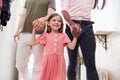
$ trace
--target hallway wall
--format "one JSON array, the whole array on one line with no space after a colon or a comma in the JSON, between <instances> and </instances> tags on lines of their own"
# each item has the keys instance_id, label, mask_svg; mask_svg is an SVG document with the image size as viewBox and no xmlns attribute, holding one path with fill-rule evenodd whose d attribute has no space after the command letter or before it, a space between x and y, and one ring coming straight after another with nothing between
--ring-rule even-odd
<instances>
[{"instance_id":1,"label":"hallway wall","mask_svg":"<svg viewBox=\"0 0 120 80\"><path fill-rule=\"evenodd\" d=\"M20 13L19 11L21 11L22 4L23 0L14 0L11 5L11 15L10 22L9 20L7 26L3 27L3 31L0 31L0 80L17 80L18 78L18 73L15 67L15 59L16 53L15 55L16 49L16 45L13 40L13 36L15 32L17 26Z\"/></svg>"},{"instance_id":2,"label":"hallway wall","mask_svg":"<svg viewBox=\"0 0 120 80\"><path fill-rule=\"evenodd\" d=\"M103 10L98 10L97 8L92 11L92 20L94 20L95 21L94 28L95 31L112 31L112 33L108 34L107 37L107 51L103 48L98 39L99 38L96 38L97 42L96 57L96 64L98 68L101 68L106 70L107 72L108 70L109 76L109 80L120 80L120 72L119 74L120 68L120 62L119 64L120 60L120 44L119 46L120 40L120 17L119 13L120 15L120 9L119 11L120 5L119 6L120 0L104 0L106 1L105 8L104 6Z\"/></svg>"}]
</instances>

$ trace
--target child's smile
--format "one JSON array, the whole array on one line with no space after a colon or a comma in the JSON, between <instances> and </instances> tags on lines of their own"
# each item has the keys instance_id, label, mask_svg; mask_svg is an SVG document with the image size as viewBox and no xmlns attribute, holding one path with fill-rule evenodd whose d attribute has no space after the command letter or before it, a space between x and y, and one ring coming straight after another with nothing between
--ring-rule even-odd
<instances>
[{"instance_id":1,"label":"child's smile","mask_svg":"<svg viewBox=\"0 0 120 80\"><path fill-rule=\"evenodd\" d=\"M55 31L59 32L58 31L61 27L61 20L59 16L56 16L52 18L49 23L48 23L51 28L51 30Z\"/></svg>"}]
</instances>

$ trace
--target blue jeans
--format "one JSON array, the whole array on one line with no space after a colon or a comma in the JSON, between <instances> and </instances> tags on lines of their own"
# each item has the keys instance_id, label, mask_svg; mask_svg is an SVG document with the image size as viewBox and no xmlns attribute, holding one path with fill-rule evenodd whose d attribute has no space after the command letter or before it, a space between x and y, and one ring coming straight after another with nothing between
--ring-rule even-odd
<instances>
[{"instance_id":1,"label":"blue jeans","mask_svg":"<svg viewBox=\"0 0 120 80\"><path fill-rule=\"evenodd\" d=\"M82 54L83 54L83 57L84 63L86 67L87 80L99 80L98 75L95 64L95 55L96 43L93 31L93 26L91 25L95 22L87 21L83 21L73 20L74 22L80 24L82 29L82 31L78 38L76 46L74 50L69 50L71 49L67 48L69 58L69 62L68 66L67 73L68 80L75 80L76 76L76 69L77 61L78 51L78 47L80 46ZM67 24L66 29L65 31L71 40L73 39L73 37L71 33L71 31L68 25Z\"/></svg>"}]
</instances>

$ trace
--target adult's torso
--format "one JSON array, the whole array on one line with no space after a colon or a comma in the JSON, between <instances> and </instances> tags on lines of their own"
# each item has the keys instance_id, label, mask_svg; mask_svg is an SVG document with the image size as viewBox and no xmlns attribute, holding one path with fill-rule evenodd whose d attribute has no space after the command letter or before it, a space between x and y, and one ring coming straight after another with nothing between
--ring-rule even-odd
<instances>
[{"instance_id":1,"label":"adult's torso","mask_svg":"<svg viewBox=\"0 0 120 80\"><path fill-rule=\"evenodd\" d=\"M50 1L53 1L51 0L26 0L25 6L23 6L27 9L25 21L23 27L22 32L27 32L31 33L33 28L32 23L35 19L37 19L41 17L43 17L47 15L47 11L49 6ZM38 34L39 32L39 34L44 32L44 28L43 30L37 32Z\"/></svg>"},{"instance_id":2,"label":"adult's torso","mask_svg":"<svg viewBox=\"0 0 120 80\"><path fill-rule=\"evenodd\" d=\"M94 0L62 0L62 3L66 5L64 6L63 4L62 9L63 11L64 9L68 11L71 17L71 19L78 20L90 20L91 16L92 2Z\"/></svg>"}]
</instances>

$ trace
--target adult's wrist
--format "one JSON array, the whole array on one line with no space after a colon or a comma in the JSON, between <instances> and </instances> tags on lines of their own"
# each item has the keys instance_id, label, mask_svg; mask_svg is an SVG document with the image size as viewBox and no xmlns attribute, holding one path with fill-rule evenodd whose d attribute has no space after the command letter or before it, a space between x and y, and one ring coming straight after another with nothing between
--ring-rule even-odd
<instances>
[{"instance_id":1,"label":"adult's wrist","mask_svg":"<svg viewBox=\"0 0 120 80\"><path fill-rule=\"evenodd\" d=\"M76 24L72 21L68 22L71 27L74 27L72 26Z\"/></svg>"},{"instance_id":2,"label":"adult's wrist","mask_svg":"<svg viewBox=\"0 0 120 80\"><path fill-rule=\"evenodd\" d=\"M47 21L49 16L48 15L44 17L45 23Z\"/></svg>"}]
</instances>

